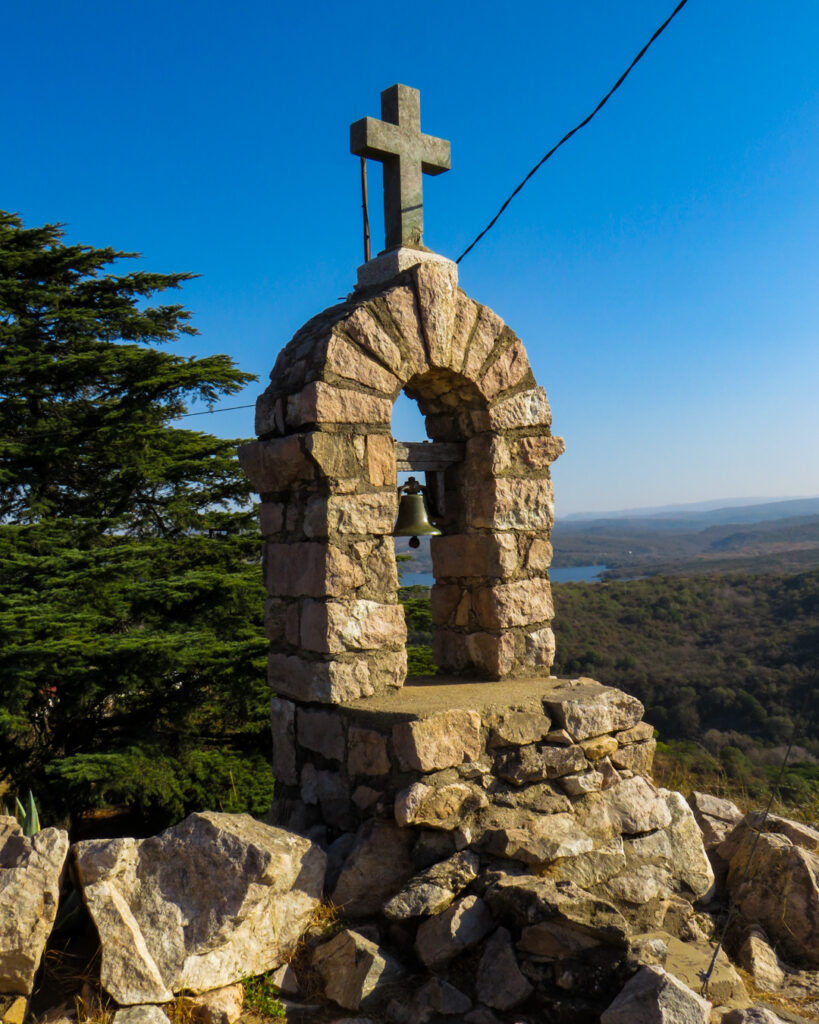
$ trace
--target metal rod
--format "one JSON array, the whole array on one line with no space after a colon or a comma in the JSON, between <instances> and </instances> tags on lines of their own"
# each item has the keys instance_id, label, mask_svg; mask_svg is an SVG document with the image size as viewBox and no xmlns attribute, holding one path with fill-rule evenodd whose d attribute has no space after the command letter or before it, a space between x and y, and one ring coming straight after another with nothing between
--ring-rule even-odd
<instances>
[{"instance_id":1,"label":"metal rod","mask_svg":"<svg viewBox=\"0 0 819 1024\"><path fill-rule=\"evenodd\" d=\"M363 216L364 244L364 260L366 264L370 259L370 229L368 211L367 175L366 168L366 160L364 156L360 157L361 169L362 202Z\"/></svg>"}]
</instances>

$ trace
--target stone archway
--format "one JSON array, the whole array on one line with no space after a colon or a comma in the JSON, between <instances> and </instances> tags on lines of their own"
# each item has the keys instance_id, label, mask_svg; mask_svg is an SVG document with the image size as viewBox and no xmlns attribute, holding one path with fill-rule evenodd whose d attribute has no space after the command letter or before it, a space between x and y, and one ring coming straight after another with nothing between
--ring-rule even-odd
<instances>
[{"instance_id":1,"label":"stone archway","mask_svg":"<svg viewBox=\"0 0 819 1024\"><path fill-rule=\"evenodd\" d=\"M395 445L390 433L392 405L402 389L419 403L431 441L462 445L463 458L444 473L444 535L433 539L435 657L444 672L480 679L549 674L554 649L550 623L553 614L548 576L553 505L549 466L563 450L562 440L551 435L547 395L535 382L523 345L497 315L458 290L455 265L427 262L411 268L383 286L358 291L345 302L310 320L278 355L269 386L257 402L256 429L260 439L240 449L241 464L261 496L260 520L265 541L264 574L269 595L266 612L271 687L281 695L304 701L340 703L401 687L406 676L405 623L398 597L392 530L397 510Z\"/></svg>"}]
</instances>

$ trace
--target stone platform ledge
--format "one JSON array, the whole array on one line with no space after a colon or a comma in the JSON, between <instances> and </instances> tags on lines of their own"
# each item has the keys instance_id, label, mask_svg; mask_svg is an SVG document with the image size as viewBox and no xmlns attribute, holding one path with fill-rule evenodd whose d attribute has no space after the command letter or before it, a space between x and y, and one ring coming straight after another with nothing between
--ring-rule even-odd
<instances>
[{"instance_id":1,"label":"stone platform ledge","mask_svg":"<svg viewBox=\"0 0 819 1024\"><path fill-rule=\"evenodd\" d=\"M487 682L415 677L395 692L328 707L274 698L271 705L273 768L278 783L274 803L283 807L290 800L316 809L316 818L337 829L350 831L364 818L391 814L398 795L416 782L442 784L461 778L485 789L496 784L517 789L561 779L561 789L573 797L614 783L621 775L649 774L655 746L652 727L642 721L643 705L633 696L586 678L572 680L539 677Z\"/></svg>"},{"instance_id":2,"label":"stone platform ledge","mask_svg":"<svg viewBox=\"0 0 819 1024\"><path fill-rule=\"evenodd\" d=\"M452 268L455 272L455 279L453 283L457 285L457 266L454 261L429 250L402 246L382 253L360 266L357 272L357 288L363 288L381 284L390 280L405 270L422 263L433 263Z\"/></svg>"},{"instance_id":3,"label":"stone platform ledge","mask_svg":"<svg viewBox=\"0 0 819 1024\"><path fill-rule=\"evenodd\" d=\"M574 741L631 728L642 716L643 708L638 700L616 689L589 678L527 677L508 680L464 681L461 677L409 677L403 687L390 692L337 705L336 709L347 720L383 731L396 723L423 720L442 712L457 710L476 711L483 718L510 710L549 715L557 727L566 730Z\"/></svg>"}]
</instances>

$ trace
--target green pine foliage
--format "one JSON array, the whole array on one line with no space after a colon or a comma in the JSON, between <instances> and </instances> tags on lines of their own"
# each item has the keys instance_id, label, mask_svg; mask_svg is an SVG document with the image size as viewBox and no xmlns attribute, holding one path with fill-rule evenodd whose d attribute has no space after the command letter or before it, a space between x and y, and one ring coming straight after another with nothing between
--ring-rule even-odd
<instances>
[{"instance_id":1,"label":"green pine foliage","mask_svg":"<svg viewBox=\"0 0 819 1024\"><path fill-rule=\"evenodd\" d=\"M33 788L52 821L98 806L126 804L166 824L193 809L266 810L273 783L267 762L265 657L258 538L250 490L235 457L236 442L172 425L193 400L210 402L239 390L253 377L238 370L227 356L185 358L155 347L195 332L181 304L149 304L154 295L180 286L191 274L110 273L112 265L134 254L63 243L59 224L26 230L17 216L0 212L0 750L0 774L18 793Z\"/></svg>"}]
</instances>

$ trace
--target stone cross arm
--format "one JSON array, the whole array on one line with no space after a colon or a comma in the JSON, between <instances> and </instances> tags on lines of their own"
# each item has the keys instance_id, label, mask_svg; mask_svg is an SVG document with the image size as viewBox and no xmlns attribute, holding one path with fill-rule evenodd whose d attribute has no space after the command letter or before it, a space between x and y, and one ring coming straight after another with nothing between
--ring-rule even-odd
<instances>
[{"instance_id":1,"label":"stone cross arm","mask_svg":"<svg viewBox=\"0 0 819 1024\"><path fill-rule=\"evenodd\" d=\"M439 175L450 168L450 141L421 133L404 126L366 117L351 125L351 153L384 162L390 159L411 155L420 160L422 172L431 175Z\"/></svg>"},{"instance_id":2,"label":"stone cross arm","mask_svg":"<svg viewBox=\"0 0 819 1024\"><path fill-rule=\"evenodd\" d=\"M420 133L420 91L397 84L381 92L382 121L368 117L351 124L350 147L353 154L377 160L383 163L386 250L406 245L418 247L422 244L423 222L422 173L437 175L450 168L450 146L449 141Z\"/></svg>"}]
</instances>

